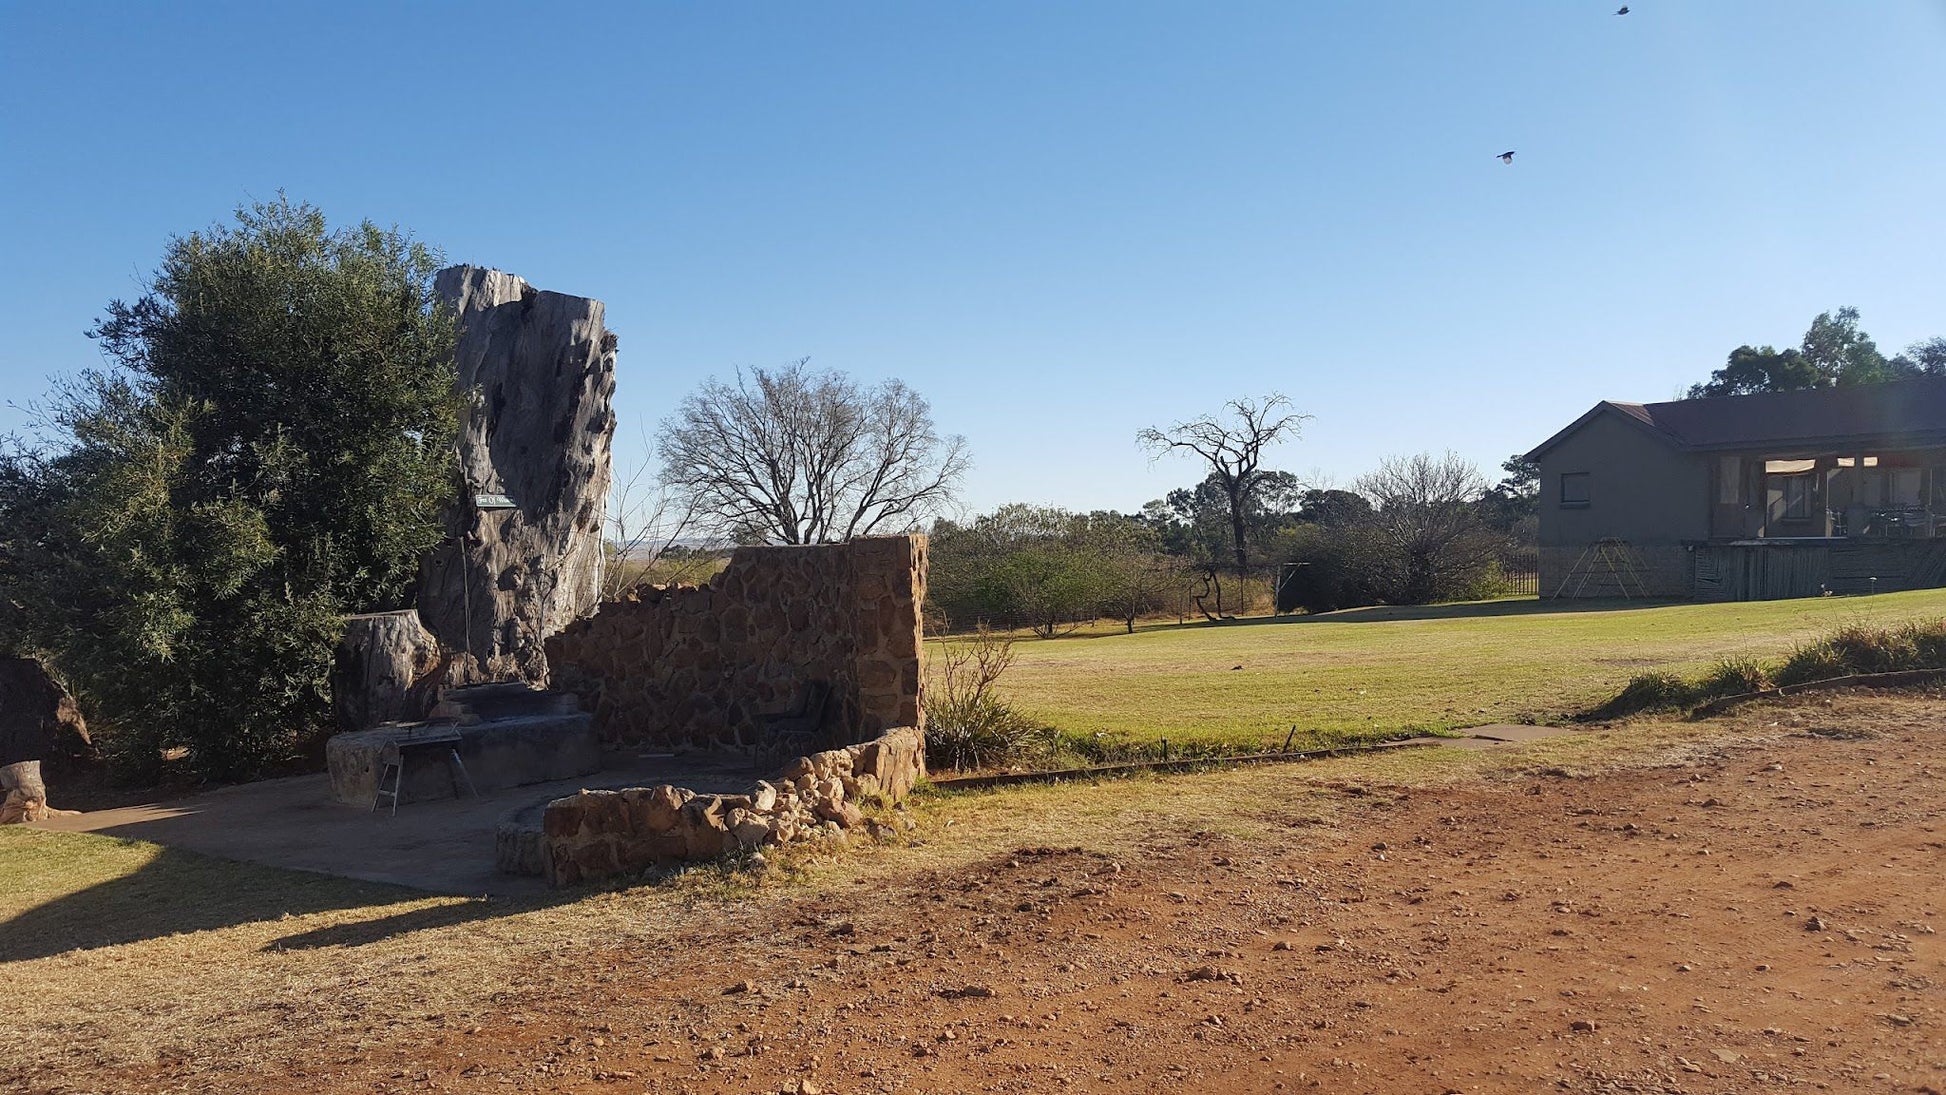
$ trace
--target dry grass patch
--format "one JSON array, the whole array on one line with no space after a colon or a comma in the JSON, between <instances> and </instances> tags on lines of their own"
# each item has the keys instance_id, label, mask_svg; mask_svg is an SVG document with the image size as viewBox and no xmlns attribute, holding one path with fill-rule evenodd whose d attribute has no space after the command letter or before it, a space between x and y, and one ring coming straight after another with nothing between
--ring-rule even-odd
<instances>
[{"instance_id":1,"label":"dry grass patch","mask_svg":"<svg viewBox=\"0 0 1946 1095\"><path fill-rule=\"evenodd\" d=\"M1729 719L1700 722L1649 719L1513 748L1482 751L1430 748L1293 765L1261 766L974 793L925 793L911 802L919 829L888 844L806 854L760 880L731 865L696 869L652 885L521 902L458 899L211 860L108 838L17 829L0 831L0 868L11 883L0 899L0 938L11 1001L0 1028L0 1088L32 1078L88 1075L104 1089L115 1089L114 1070L177 1063L213 1082L357 1066L370 1047L449 1040L478 1025L544 1017L561 993L600 992L602 980L649 979L702 955L730 962L755 960L779 946L773 925L801 902L823 894L890 895L1025 845L1082 846L1105 855L1135 857L1203 830L1264 844L1302 845L1387 799L1467 782L1590 776L1618 769L1692 763L1723 749L1836 725L1893 729L1936 713L1937 692L1922 696L1870 696L1754 706Z\"/></svg>"}]
</instances>

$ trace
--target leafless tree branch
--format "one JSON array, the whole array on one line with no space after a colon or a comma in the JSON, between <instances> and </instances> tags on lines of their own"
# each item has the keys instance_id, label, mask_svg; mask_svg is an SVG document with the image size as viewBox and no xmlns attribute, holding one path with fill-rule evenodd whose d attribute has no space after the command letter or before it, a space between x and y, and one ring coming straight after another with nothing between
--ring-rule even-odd
<instances>
[{"instance_id":1,"label":"leafless tree branch","mask_svg":"<svg viewBox=\"0 0 1946 1095\"><path fill-rule=\"evenodd\" d=\"M663 426L661 483L691 504L700 527L742 540L786 544L818 543L912 527L950 502L969 463L963 437L938 435L927 401L897 379L868 388L836 371L815 372L801 359L779 370L738 370L734 384L712 379L686 400Z\"/></svg>"},{"instance_id":2,"label":"leafless tree branch","mask_svg":"<svg viewBox=\"0 0 1946 1095\"><path fill-rule=\"evenodd\" d=\"M1273 392L1261 400L1242 398L1229 401L1222 412L1175 424L1166 430L1150 427L1137 431L1137 444L1150 451L1152 460L1174 451L1189 452L1206 463L1224 491L1228 504L1235 562L1239 575L1248 571L1247 520L1249 506L1262 481L1262 450L1289 436L1296 436L1309 416L1296 413L1287 397Z\"/></svg>"}]
</instances>

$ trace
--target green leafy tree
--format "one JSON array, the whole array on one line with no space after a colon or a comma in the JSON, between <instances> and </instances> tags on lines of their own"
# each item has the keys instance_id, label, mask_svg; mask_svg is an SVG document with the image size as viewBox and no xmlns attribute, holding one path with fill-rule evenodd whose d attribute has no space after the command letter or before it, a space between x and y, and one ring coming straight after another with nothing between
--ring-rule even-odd
<instances>
[{"instance_id":1,"label":"green leafy tree","mask_svg":"<svg viewBox=\"0 0 1946 1095\"><path fill-rule=\"evenodd\" d=\"M1480 516L1489 527L1505 531L1512 530L1536 514L1539 490L1540 471L1537 463L1526 460L1522 454L1514 454L1501 464L1505 474L1501 481L1485 491L1478 505Z\"/></svg>"},{"instance_id":2,"label":"green leafy tree","mask_svg":"<svg viewBox=\"0 0 1946 1095\"><path fill-rule=\"evenodd\" d=\"M1356 492L1333 488L1304 490L1297 516L1302 522L1330 527L1339 527L1357 523L1369 517L1372 512L1371 502Z\"/></svg>"},{"instance_id":3,"label":"green leafy tree","mask_svg":"<svg viewBox=\"0 0 1946 1095\"><path fill-rule=\"evenodd\" d=\"M1892 360L1891 365L1894 370L1903 375L1928 376L1946 376L1946 337L1935 338L1914 343Z\"/></svg>"},{"instance_id":4,"label":"green leafy tree","mask_svg":"<svg viewBox=\"0 0 1946 1095\"><path fill-rule=\"evenodd\" d=\"M132 302L114 301L93 333L112 365L57 388L37 442L13 444L0 458L0 600L15 611L10 644L51 656L108 732L109 747L134 776L151 775L165 751L181 750L189 767L209 777L240 778L284 762L328 726L328 666L342 615L407 604L420 557L442 536L440 516L453 488L451 448L460 407L453 366L454 323L431 294L436 255L400 232L370 224L332 230L318 209L281 199L240 209L234 222L172 240L146 294Z\"/></svg>"},{"instance_id":5,"label":"green leafy tree","mask_svg":"<svg viewBox=\"0 0 1946 1095\"><path fill-rule=\"evenodd\" d=\"M1015 504L1004 506L965 525L942 521L933 525L928 593L932 611L959 629L979 625L1030 628L1043 637L1051 638L1089 620L1110 617L1124 621L1130 631L1142 615L1158 610L1182 582L1174 562L1160 550L1159 532L1143 521L1110 511L1079 514L1056 508Z\"/></svg>"},{"instance_id":6,"label":"green leafy tree","mask_svg":"<svg viewBox=\"0 0 1946 1095\"><path fill-rule=\"evenodd\" d=\"M1084 555L1095 571L1098 602L1095 615L1123 620L1127 632L1133 633L1136 622L1145 615L1164 609L1170 596L1183 588L1183 576L1180 564L1162 551L1160 532L1146 522L1113 511L1100 511L1076 518L1071 532L1081 543Z\"/></svg>"},{"instance_id":7,"label":"green leafy tree","mask_svg":"<svg viewBox=\"0 0 1946 1095\"><path fill-rule=\"evenodd\" d=\"M1924 375L1946 375L1946 338L1916 343L1900 355L1887 359L1879 350L1874 340L1860 328L1860 312L1853 306L1819 314L1804 335L1799 347L1782 349L1744 345L1731 352L1725 366L1713 372L1709 381L1691 386L1687 397L1696 398L1872 384Z\"/></svg>"}]
</instances>

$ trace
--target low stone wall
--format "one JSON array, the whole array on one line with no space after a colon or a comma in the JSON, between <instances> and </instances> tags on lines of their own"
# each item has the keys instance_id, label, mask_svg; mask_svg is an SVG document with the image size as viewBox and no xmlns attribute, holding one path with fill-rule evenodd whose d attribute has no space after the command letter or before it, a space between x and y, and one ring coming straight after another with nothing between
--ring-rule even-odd
<instances>
[{"instance_id":1,"label":"low stone wall","mask_svg":"<svg viewBox=\"0 0 1946 1095\"><path fill-rule=\"evenodd\" d=\"M802 757L744 794L700 794L674 786L583 792L547 803L537 832L502 831L497 849L501 868L514 873L540 873L555 887L653 867L715 858L728 853L834 835L864 824L861 802L898 802L926 775L923 734L915 728L901 726L869 741Z\"/></svg>"},{"instance_id":2,"label":"low stone wall","mask_svg":"<svg viewBox=\"0 0 1946 1095\"><path fill-rule=\"evenodd\" d=\"M598 730L609 745L726 750L764 748L763 716L789 713L808 687L819 681L831 691L821 744L849 744L899 726L920 727L921 607L925 598L926 542L922 535L860 538L844 544L739 548L724 571L703 587L641 587L547 640L555 687L576 691L593 710Z\"/></svg>"}]
</instances>

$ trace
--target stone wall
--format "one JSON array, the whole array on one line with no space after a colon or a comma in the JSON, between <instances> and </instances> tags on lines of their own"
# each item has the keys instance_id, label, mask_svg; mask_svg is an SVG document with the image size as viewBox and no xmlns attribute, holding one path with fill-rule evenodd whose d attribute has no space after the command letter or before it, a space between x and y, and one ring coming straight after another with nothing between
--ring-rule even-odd
<instances>
[{"instance_id":1,"label":"stone wall","mask_svg":"<svg viewBox=\"0 0 1946 1095\"><path fill-rule=\"evenodd\" d=\"M700 794L670 785L614 791L586 791L548 803L537 831L502 830L497 851L502 871L540 874L557 887L614 875L818 838L828 839L868 825L860 803L897 803L926 775L923 735L916 729L901 726L867 742L805 756L743 794Z\"/></svg>"},{"instance_id":2,"label":"stone wall","mask_svg":"<svg viewBox=\"0 0 1946 1095\"><path fill-rule=\"evenodd\" d=\"M593 709L598 730L610 745L716 749L765 747L762 716L789 713L812 681L829 684L831 700L818 744L842 745L867 739L893 727L922 727L920 671L927 546L923 535L863 538L840 545L738 548L725 570L703 587L641 587L547 640L555 687L573 690Z\"/></svg>"}]
</instances>

